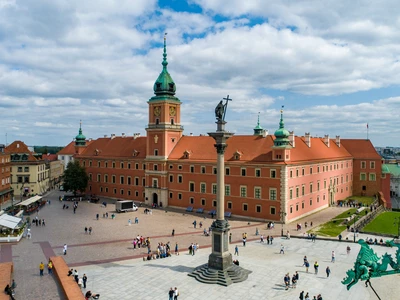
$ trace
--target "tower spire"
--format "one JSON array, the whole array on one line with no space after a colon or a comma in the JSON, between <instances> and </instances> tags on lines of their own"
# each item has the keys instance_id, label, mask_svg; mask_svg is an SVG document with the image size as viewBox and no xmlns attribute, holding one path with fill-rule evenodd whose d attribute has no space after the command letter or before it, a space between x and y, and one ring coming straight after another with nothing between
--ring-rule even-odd
<instances>
[{"instance_id":1,"label":"tower spire","mask_svg":"<svg viewBox=\"0 0 400 300\"><path fill-rule=\"evenodd\" d=\"M163 69L166 70L168 64L167 59L166 43L166 39L167 33L165 33L164 36L164 44L163 55L163 59L162 66L163 64Z\"/></svg>"},{"instance_id":2,"label":"tower spire","mask_svg":"<svg viewBox=\"0 0 400 300\"><path fill-rule=\"evenodd\" d=\"M279 124L281 129L284 128L283 112L284 105L282 105L280 112L281 116L280 118L280 122Z\"/></svg>"},{"instance_id":3,"label":"tower spire","mask_svg":"<svg viewBox=\"0 0 400 300\"><path fill-rule=\"evenodd\" d=\"M253 129L254 133L253 135L262 135L263 133L263 129L260 125L260 112L258 112L258 118L256 127Z\"/></svg>"}]
</instances>

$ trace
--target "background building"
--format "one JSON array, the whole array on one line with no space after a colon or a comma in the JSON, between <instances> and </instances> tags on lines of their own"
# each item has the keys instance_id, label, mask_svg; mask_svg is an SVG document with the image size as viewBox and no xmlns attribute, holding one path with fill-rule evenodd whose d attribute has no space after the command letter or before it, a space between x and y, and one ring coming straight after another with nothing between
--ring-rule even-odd
<instances>
[{"instance_id":1,"label":"background building","mask_svg":"<svg viewBox=\"0 0 400 300\"><path fill-rule=\"evenodd\" d=\"M41 154L32 153L22 141L15 141L5 148L5 152L10 155L11 163L11 184L14 191L14 195L20 197L45 193L49 188L49 165L47 165Z\"/></svg>"},{"instance_id":2,"label":"background building","mask_svg":"<svg viewBox=\"0 0 400 300\"><path fill-rule=\"evenodd\" d=\"M11 187L11 174L10 155L6 153L5 152L5 146L2 144L0 144L0 205L5 202L11 200L13 195L13 190Z\"/></svg>"}]
</instances>

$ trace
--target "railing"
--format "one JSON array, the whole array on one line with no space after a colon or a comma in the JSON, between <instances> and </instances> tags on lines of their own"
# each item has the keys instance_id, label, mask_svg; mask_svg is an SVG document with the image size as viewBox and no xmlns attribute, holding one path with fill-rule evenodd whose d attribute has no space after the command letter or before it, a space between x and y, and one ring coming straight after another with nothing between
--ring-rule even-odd
<instances>
[{"instance_id":1,"label":"railing","mask_svg":"<svg viewBox=\"0 0 400 300\"><path fill-rule=\"evenodd\" d=\"M383 206L378 206L374 211L369 213L357 221L354 226L356 231L364 227L376 217L376 215L380 213L385 210Z\"/></svg>"}]
</instances>

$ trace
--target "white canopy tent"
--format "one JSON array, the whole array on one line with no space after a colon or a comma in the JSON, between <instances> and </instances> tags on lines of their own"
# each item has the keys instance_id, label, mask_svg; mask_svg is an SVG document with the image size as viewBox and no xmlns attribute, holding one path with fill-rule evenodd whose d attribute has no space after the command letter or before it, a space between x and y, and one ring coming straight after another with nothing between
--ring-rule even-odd
<instances>
[{"instance_id":1,"label":"white canopy tent","mask_svg":"<svg viewBox=\"0 0 400 300\"><path fill-rule=\"evenodd\" d=\"M38 201L38 200L42 199L42 196L37 195L35 196L34 196L17 204L19 206L28 206L33 203Z\"/></svg>"},{"instance_id":2,"label":"white canopy tent","mask_svg":"<svg viewBox=\"0 0 400 300\"><path fill-rule=\"evenodd\" d=\"M4 227L12 229L15 229L22 220L21 218L16 217L5 214L4 214L0 216L0 227Z\"/></svg>"}]
</instances>

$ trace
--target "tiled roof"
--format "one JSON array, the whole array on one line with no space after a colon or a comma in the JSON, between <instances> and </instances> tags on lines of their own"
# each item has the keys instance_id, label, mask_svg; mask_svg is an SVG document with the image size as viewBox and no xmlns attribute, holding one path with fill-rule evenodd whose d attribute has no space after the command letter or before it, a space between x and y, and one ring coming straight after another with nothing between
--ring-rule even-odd
<instances>
[{"instance_id":1,"label":"tiled roof","mask_svg":"<svg viewBox=\"0 0 400 300\"><path fill-rule=\"evenodd\" d=\"M75 141L71 141L68 145L58 152L57 155L74 155L75 153ZM94 140L86 140L86 146L89 146L93 141Z\"/></svg>"},{"instance_id":2,"label":"tiled roof","mask_svg":"<svg viewBox=\"0 0 400 300\"><path fill-rule=\"evenodd\" d=\"M364 139L343 139L342 138L341 143L355 159L381 159L381 157L377 152L370 140Z\"/></svg>"},{"instance_id":3,"label":"tiled roof","mask_svg":"<svg viewBox=\"0 0 400 300\"><path fill-rule=\"evenodd\" d=\"M5 152L11 154L28 154L28 161L32 162L36 162L40 160L34 157L32 152L30 151L28 147L24 142L20 141L15 141L9 145L5 148Z\"/></svg>"},{"instance_id":4,"label":"tiled roof","mask_svg":"<svg viewBox=\"0 0 400 300\"><path fill-rule=\"evenodd\" d=\"M23 153L30 154L31 152L28 148L28 147L24 142L20 141L15 141L9 145L5 148L5 152L8 153L12 154L17 153Z\"/></svg>"},{"instance_id":5,"label":"tiled roof","mask_svg":"<svg viewBox=\"0 0 400 300\"><path fill-rule=\"evenodd\" d=\"M225 154L225 161L234 161L234 154L237 150L241 155L239 162L272 162L272 148L275 137L269 134L267 137L249 135L244 136L236 135L227 140L227 148ZM351 158L351 156L344 147L338 147L334 140L330 140L330 147L327 147L323 141L323 138L311 138L311 147L307 146L301 137L295 137L295 147L291 149L291 158L288 164L311 160L326 160L346 158ZM184 159L184 154L186 150L189 154L189 160L200 161L212 161L216 160L216 150L214 146L215 143L213 138L206 136L185 136L181 138L169 157L169 159Z\"/></svg>"},{"instance_id":6,"label":"tiled roof","mask_svg":"<svg viewBox=\"0 0 400 300\"><path fill-rule=\"evenodd\" d=\"M74 155L75 153L75 141L71 141L68 145L58 152L57 155Z\"/></svg>"},{"instance_id":7,"label":"tiled roof","mask_svg":"<svg viewBox=\"0 0 400 300\"><path fill-rule=\"evenodd\" d=\"M80 157L108 157L112 158L127 157L134 157L144 159L146 156L146 137L137 137L136 139L132 137L127 136L125 137L101 138L92 141L85 149L81 154Z\"/></svg>"},{"instance_id":8,"label":"tiled roof","mask_svg":"<svg viewBox=\"0 0 400 300\"><path fill-rule=\"evenodd\" d=\"M43 154L43 159L50 161L54 161L58 159L58 158L57 154Z\"/></svg>"}]
</instances>

